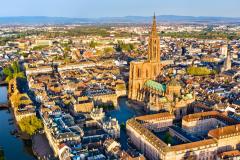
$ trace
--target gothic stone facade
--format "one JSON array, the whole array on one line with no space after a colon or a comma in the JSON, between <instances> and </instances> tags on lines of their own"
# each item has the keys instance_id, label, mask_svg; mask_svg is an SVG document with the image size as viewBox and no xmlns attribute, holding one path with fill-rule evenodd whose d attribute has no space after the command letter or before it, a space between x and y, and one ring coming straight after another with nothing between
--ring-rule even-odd
<instances>
[{"instance_id":1,"label":"gothic stone facade","mask_svg":"<svg viewBox=\"0 0 240 160\"><path fill-rule=\"evenodd\" d=\"M144 61L134 61L130 63L130 67L129 84L129 91L128 98L134 100L138 100L140 95L140 92L143 87L145 82L148 80L154 80L161 74L162 70L162 66L163 66L160 61L160 39L157 33L156 24L156 20L155 15L154 17L151 34L150 35L148 45L148 59Z\"/></svg>"}]
</instances>

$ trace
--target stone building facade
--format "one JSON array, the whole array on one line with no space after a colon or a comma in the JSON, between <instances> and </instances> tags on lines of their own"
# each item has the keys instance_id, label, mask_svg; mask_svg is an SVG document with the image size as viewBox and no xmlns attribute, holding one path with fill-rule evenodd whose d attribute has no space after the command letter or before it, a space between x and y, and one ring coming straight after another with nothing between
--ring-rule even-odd
<instances>
[{"instance_id":1,"label":"stone building facade","mask_svg":"<svg viewBox=\"0 0 240 160\"><path fill-rule=\"evenodd\" d=\"M140 97L140 92L143 87L145 82L148 80L155 80L162 72L162 68L163 66L160 61L160 39L157 32L156 25L156 18L154 14L152 29L149 39L148 46L148 59L146 60L138 61L134 61L130 63L129 85L129 89L128 98L134 100L138 100Z\"/></svg>"},{"instance_id":2,"label":"stone building facade","mask_svg":"<svg viewBox=\"0 0 240 160\"><path fill-rule=\"evenodd\" d=\"M226 126L231 125L237 124L237 121L223 114L216 111L211 111L209 112L202 112L188 115L183 117L182 122L182 128L189 132L190 133L196 135L203 136L207 135L209 131L214 129Z\"/></svg>"},{"instance_id":3,"label":"stone building facade","mask_svg":"<svg viewBox=\"0 0 240 160\"><path fill-rule=\"evenodd\" d=\"M213 160L217 159L217 155L224 152L228 151L237 150L240 148L240 124L237 124L228 126L224 126L220 128L213 129L208 132L208 138L202 140L191 142L174 145L172 146L167 144L161 139L157 136L151 131L150 126L146 127L142 122L138 120L138 117L128 120L126 125L127 133L132 142L148 159L155 160L180 160L189 159L204 160L208 159L209 160ZM219 117L224 121L228 121L223 117ZM143 119L142 117L139 119Z\"/></svg>"},{"instance_id":4,"label":"stone building facade","mask_svg":"<svg viewBox=\"0 0 240 160\"><path fill-rule=\"evenodd\" d=\"M162 109L164 109L175 113L177 119L178 119L185 115L186 107L195 100L193 91L187 91L176 78L172 77L170 81L165 84L158 83L159 78L163 72L164 63L160 61L161 52L160 51L160 39L157 32L156 25L156 19L154 15L152 28L148 44L148 56L147 60L136 61L132 61L130 64L129 83L129 87L128 98L137 101L145 103L145 111L156 112Z\"/></svg>"}]
</instances>

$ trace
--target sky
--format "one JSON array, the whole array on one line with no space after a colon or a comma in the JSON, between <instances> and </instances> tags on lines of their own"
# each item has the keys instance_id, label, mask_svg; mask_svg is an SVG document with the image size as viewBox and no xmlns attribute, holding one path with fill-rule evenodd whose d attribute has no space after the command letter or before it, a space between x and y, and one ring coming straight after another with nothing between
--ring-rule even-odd
<instances>
[{"instance_id":1,"label":"sky","mask_svg":"<svg viewBox=\"0 0 240 160\"><path fill-rule=\"evenodd\" d=\"M62 17L89 18L108 17L138 16L151 16L155 11L157 15L175 15L198 16L212 16L235 17L240 17L240 0L0 0L0 17L13 16L39 16Z\"/></svg>"}]
</instances>

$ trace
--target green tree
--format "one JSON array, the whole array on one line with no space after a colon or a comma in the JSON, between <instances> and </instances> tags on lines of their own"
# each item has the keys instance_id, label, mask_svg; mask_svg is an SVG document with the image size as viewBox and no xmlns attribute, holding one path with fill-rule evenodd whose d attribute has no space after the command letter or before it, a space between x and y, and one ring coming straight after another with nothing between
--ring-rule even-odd
<instances>
[{"instance_id":1,"label":"green tree","mask_svg":"<svg viewBox=\"0 0 240 160\"><path fill-rule=\"evenodd\" d=\"M4 160L4 152L2 148L0 148L0 160Z\"/></svg>"},{"instance_id":2,"label":"green tree","mask_svg":"<svg viewBox=\"0 0 240 160\"><path fill-rule=\"evenodd\" d=\"M3 71L4 75L6 76L5 81L8 82L13 79L20 78L25 78L25 76L23 72L21 72L19 63L16 61L14 61L11 65L4 68Z\"/></svg>"},{"instance_id":3,"label":"green tree","mask_svg":"<svg viewBox=\"0 0 240 160\"><path fill-rule=\"evenodd\" d=\"M89 45L90 48L95 48L97 45L97 43L93 41L91 41Z\"/></svg>"},{"instance_id":4,"label":"green tree","mask_svg":"<svg viewBox=\"0 0 240 160\"><path fill-rule=\"evenodd\" d=\"M126 51L129 52L135 49L134 45L132 44L126 44L122 41L118 41L118 43L116 45L115 50L118 52Z\"/></svg>"},{"instance_id":5,"label":"green tree","mask_svg":"<svg viewBox=\"0 0 240 160\"><path fill-rule=\"evenodd\" d=\"M123 48L122 50L122 46L123 42L122 41L118 41L118 43L116 45L115 50L118 52L122 52Z\"/></svg>"},{"instance_id":6,"label":"green tree","mask_svg":"<svg viewBox=\"0 0 240 160\"><path fill-rule=\"evenodd\" d=\"M164 136L164 142L168 143L166 144L171 144L172 142L173 141L171 136L169 132L167 132Z\"/></svg>"},{"instance_id":7,"label":"green tree","mask_svg":"<svg viewBox=\"0 0 240 160\"><path fill-rule=\"evenodd\" d=\"M193 75L196 76L201 76L205 75L216 74L216 71L215 70L211 70L205 67L188 67L187 70L187 74Z\"/></svg>"},{"instance_id":8,"label":"green tree","mask_svg":"<svg viewBox=\"0 0 240 160\"><path fill-rule=\"evenodd\" d=\"M182 32L161 32L160 35L163 36L175 38L190 38L207 39L227 39L231 40L234 39L239 39L240 37L237 33L233 32L228 32L212 31L212 27L207 27L209 28L202 30L204 31L196 32L197 31L189 32L184 31Z\"/></svg>"},{"instance_id":9,"label":"green tree","mask_svg":"<svg viewBox=\"0 0 240 160\"><path fill-rule=\"evenodd\" d=\"M114 49L110 47L106 47L108 48L104 48L104 53L108 55L109 54L113 53L114 51Z\"/></svg>"},{"instance_id":10,"label":"green tree","mask_svg":"<svg viewBox=\"0 0 240 160\"><path fill-rule=\"evenodd\" d=\"M64 48L64 52L70 52L71 50L69 46L67 46Z\"/></svg>"},{"instance_id":11,"label":"green tree","mask_svg":"<svg viewBox=\"0 0 240 160\"><path fill-rule=\"evenodd\" d=\"M36 46L31 49L34 51L40 51L48 47L48 45L38 45L40 46Z\"/></svg>"},{"instance_id":12,"label":"green tree","mask_svg":"<svg viewBox=\"0 0 240 160\"><path fill-rule=\"evenodd\" d=\"M38 130L43 128L43 126L42 121L35 116L28 116L30 117L25 117L20 120L19 123L18 122L21 131L26 133L31 136L35 134Z\"/></svg>"},{"instance_id":13,"label":"green tree","mask_svg":"<svg viewBox=\"0 0 240 160\"><path fill-rule=\"evenodd\" d=\"M120 126L122 128L120 129L126 130L126 126L124 122L122 122Z\"/></svg>"},{"instance_id":14,"label":"green tree","mask_svg":"<svg viewBox=\"0 0 240 160\"><path fill-rule=\"evenodd\" d=\"M103 51L101 50L97 50L96 53L96 55L101 56L103 55Z\"/></svg>"}]
</instances>

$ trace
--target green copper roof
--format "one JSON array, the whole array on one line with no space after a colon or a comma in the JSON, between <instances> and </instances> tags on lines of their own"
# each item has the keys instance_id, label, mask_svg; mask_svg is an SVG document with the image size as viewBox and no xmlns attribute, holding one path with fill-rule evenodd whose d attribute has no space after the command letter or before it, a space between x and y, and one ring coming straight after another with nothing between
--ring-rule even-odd
<instances>
[{"instance_id":1,"label":"green copper roof","mask_svg":"<svg viewBox=\"0 0 240 160\"><path fill-rule=\"evenodd\" d=\"M159 91L165 92L166 90L166 86L157 82L156 82L152 80L149 80L145 82L145 86L149 87L149 88Z\"/></svg>"}]
</instances>

